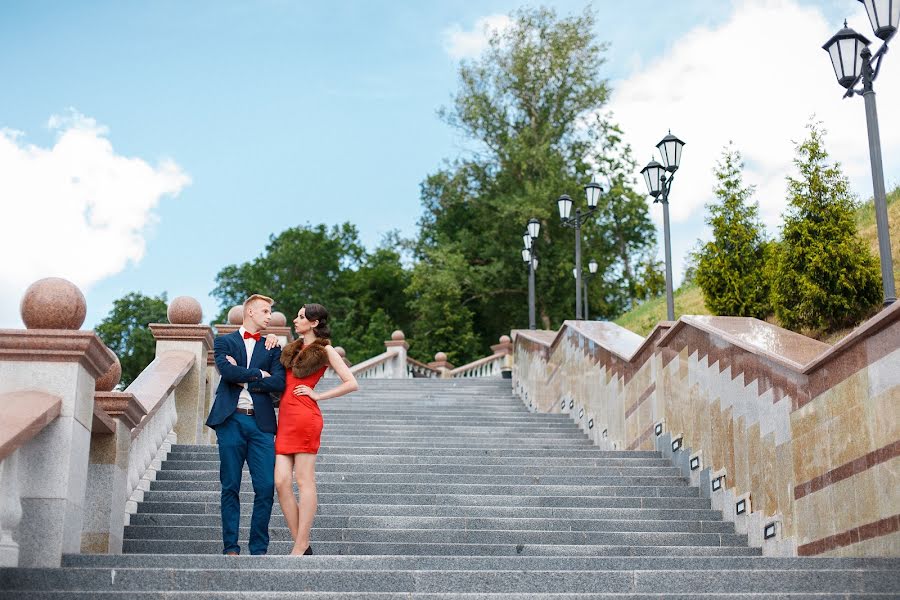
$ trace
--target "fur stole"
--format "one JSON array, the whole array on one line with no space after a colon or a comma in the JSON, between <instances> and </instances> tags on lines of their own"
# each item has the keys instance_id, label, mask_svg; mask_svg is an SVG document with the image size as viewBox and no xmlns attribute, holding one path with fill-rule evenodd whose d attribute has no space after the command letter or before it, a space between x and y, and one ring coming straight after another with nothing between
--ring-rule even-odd
<instances>
[{"instance_id":1,"label":"fur stole","mask_svg":"<svg viewBox=\"0 0 900 600\"><path fill-rule=\"evenodd\" d=\"M304 346L302 339L298 339L288 344L282 352L280 360L285 369L290 369L297 378L307 377L330 364L326 347L330 344L330 340L318 338L308 346Z\"/></svg>"}]
</instances>

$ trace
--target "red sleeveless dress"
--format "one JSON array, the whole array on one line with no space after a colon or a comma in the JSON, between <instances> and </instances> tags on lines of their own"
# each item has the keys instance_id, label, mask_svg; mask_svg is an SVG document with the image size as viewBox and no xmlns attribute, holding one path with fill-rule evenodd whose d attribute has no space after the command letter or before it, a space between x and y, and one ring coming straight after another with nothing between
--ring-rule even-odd
<instances>
[{"instance_id":1,"label":"red sleeveless dress","mask_svg":"<svg viewBox=\"0 0 900 600\"><path fill-rule=\"evenodd\" d=\"M306 385L313 389L324 374L328 367L323 368L303 378L296 377L290 369L286 372L285 388L280 401L277 431L275 439L275 454L289 454L306 453L317 454L323 425L322 415L317 402L306 396L294 396L293 391L297 385Z\"/></svg>"}]
</instances>

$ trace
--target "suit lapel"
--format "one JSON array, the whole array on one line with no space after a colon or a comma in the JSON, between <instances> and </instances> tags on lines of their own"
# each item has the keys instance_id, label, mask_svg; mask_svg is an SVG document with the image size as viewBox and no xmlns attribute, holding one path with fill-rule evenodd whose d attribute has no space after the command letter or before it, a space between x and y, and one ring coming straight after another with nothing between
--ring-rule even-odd
<instances>
[{"instance_id":1,"label":"suit lapel","mask_svg":"<svg viewBox=\"0 0 900 600\"><path fill-rule=\"evenodd\" d=\"M265 354L265 338L261 338L260 340L255 343L254 349L250 360L249 367L252 368L256 365L260 364L259 362Z\"/></svg>"},{"instance_id":2,"label":"suit lapel","mask_svg":"<svg viewBox=\"0 0 900 600\"><path fill-rule=\"evenodd\" d=\"M247 368L247 360L246 347L243 339L240 334L240 330L233 333L238 349L236 358L239 366L243 368Z\"/></svg>"}]
</instances>

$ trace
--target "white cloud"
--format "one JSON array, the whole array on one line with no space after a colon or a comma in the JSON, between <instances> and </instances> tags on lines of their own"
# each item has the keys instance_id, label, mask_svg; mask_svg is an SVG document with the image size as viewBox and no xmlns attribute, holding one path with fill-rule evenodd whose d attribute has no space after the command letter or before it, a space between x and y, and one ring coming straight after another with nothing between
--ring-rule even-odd
<instances>
[{"instance_id":1,"label":"white cloud","mask_svg":"<svg viewBox=\"0 0 900 600\"><path fill-rule=\"evenodd\" d=\"M27 285L40 278L56 275L71 280L86 292L92 284L121 271L130 263L137 263L144 257L146 232L155 222L154 210L163 196L177 196L191 180L172 160L163 160L153 167L142 159L117 155L108 137L108 129L71 109L66 115L53 115L47 125L58 134L50 149L26 144L20 131L0 130L0 197L3 203L4 228L0 241L0 256L4 257L0 278L0 327L21 327L18 304Z\"/></svg>"},{"instance_id":2,"label":"white cloud","mask_svg":"<svg viewBox=\"0 0 900 600\"><path fill-rule=\"evenodd\" d=\"M501 32L510 26L511 20L508 15L496 14L478 18L471 30L466 31L458 24L454 24L445 29L442 34L444 50L454 59L477 58L488 46L489 39L494 32Z\"/></svg>"},{"instance_id":3,"label":"white cloud","mask_svg":"<svg viewBox=\"0 0 900 600\"><path fill-rule=\"evenodd\" d=\"M794 142L804 138L810 115L815 114L829 132L825 141L833 159L840 161L859 197L871 197L872 190L863 100L858 97L842 100L843 89L837 83L827 54L820 46L843 25L828 21L819 8L801 5L795 0L736 0L731 17L715 28L699 27L687 32L660 56L625 79L615 83L611 106L641 166L656 155L655 145L669 129L686 142L683 161L674 183L670 206L673 223L673 261L679 274L686 253L703 229L704 204L711 200L714 181L712 170L723 146L732 139L746 161L745 180L757 186L756 198L771 235L777 232L785 205L786 176L793 172ZM900 58L888 54L876 85L887 186L897 182L900 171L900 111L894 110L900 99ZM850 26L877 42L861 4L850 10ZM650 212L661 223L661 210L654 206Z\"/></svg>"}]
</instances>

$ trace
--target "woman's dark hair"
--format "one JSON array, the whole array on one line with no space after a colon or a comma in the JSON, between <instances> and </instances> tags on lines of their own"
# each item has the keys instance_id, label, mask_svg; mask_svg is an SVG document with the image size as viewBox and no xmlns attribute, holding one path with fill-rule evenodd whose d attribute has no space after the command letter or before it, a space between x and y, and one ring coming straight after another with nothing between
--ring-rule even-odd
<instances>
[{"instance_id":1,"label":"woman's dark hair","mask_svg":"<svg viewBox=\"0 0 900 600\"><path fill-rule=\"evenodd\" d=\"M313 330L316 337L324 339L330 339L331 333L328 323L329 314L326 308L320 304L314 303L304 304L305 314L306 319L310 321L318 321L318 325Z\"/></svg>"}]
</instances>

